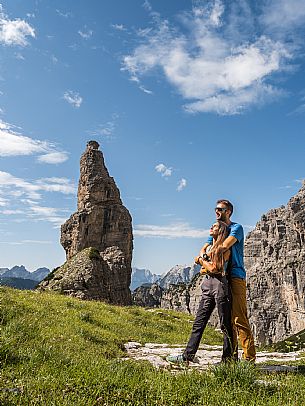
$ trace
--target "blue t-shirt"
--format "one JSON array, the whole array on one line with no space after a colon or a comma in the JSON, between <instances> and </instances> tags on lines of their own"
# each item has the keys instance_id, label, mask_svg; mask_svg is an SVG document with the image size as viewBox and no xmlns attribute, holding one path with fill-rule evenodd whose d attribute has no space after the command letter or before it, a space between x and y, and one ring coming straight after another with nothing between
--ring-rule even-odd
<instances>
[{"instance_id":1,"label":"blue t-shirt","mask_svg":"<svg viewBox=\"0 0 305 406\"><path fill-rule=\"evenodd\" d=\"M237 240L231 248L231 272L230 270L231 277L234 277L244 279L246 278L246 273L244 265L244 235L243 228L240 224L232 222L228 227L229 229L229 236L234 236ZM206 242L213 245L213 238L210 236Z\"/></svg>"}]
</instances>

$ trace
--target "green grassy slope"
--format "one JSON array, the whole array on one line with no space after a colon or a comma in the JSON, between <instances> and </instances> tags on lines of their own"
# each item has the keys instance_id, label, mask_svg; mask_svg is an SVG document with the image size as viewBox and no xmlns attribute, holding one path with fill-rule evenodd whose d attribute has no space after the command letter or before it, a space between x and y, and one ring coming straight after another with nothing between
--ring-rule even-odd
<instances>
[{"instance_id":1,"label":"green grassy slope","mask_svg":"<svg viewBox=\"0 0 305 406\"><path fill-rule=\"evenodd\" d=\"M293 335L286 339L271 346L272 349L278 351L284 352L288 352L300 350L305 348L305 329Z\"/></svg>"},{"instance_id":2,"label":"green grassy slope","mask_svg":"<svg viewBox=\"0 0 305 406\"><path fill-rule=\"evenodd\" d=\"M305 404L304 377L283 376L281 386L258 387L253 384L256 374L253 368L243 365L221 374L209 372L201 374L193 371L186 371L175 376L167 371L158 371L146 362L125 361L120 358L125 356L123 345L127 341L179 343L186 342L191 328L190 317L185 314L162 310L149 312L141 308L112 306L99 302L85 302L54 294L20 291L2 287L0 291L0 320L1 324L0 347L1 372L0 379L0 404L7 405L171 405L215 405L232 404L263 405L270 404L274 405ZM211 344L221 342L221 335L208 328L203 338L203 342Z\"/></svg>"}]
</instances>

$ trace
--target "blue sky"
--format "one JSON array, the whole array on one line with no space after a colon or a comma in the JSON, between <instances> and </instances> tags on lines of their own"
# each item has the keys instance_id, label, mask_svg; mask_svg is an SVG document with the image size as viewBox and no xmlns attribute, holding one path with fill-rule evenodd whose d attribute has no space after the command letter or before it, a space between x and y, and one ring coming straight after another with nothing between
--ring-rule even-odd
<instances>
[{"instance_id":1,"label":"blue sky","mask_svg":"<svg viewBox=\"0 0 305 406\"><path fill-rule=\"evenodd\" d=\"M305 0L221 1L110 0L106 1L86 0L0 0L0 232L1 268L24 264L30 271L42 266L52 268L64 262L65 254L59 242L61 225L76 209L76 192L79 173L79 160L88 140L95 139L100 143L108 169L120 189L123 202L132 215L134 231L134 266L148 268L155 273L163 273L176 264L191 264L205 239L214 216L215 199L228 197L235 205L234 220L243 224L247 233L267 210L285 204L300 187L304 177L305 123L304 37Z\"/></svg>"}]
</instances>

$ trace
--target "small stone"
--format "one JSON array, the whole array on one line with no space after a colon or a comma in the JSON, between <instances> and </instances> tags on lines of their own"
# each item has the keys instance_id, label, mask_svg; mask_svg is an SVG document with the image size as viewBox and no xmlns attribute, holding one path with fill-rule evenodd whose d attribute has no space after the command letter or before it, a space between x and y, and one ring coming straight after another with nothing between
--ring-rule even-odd
<instances>
[{"instance_id":1,"label":"small stone","mask_svg":"<svg viewBox=\"0 0 305 406\"><path fill-rule=\"evenodd\" d=\"M124 345L125 349L128 350L132 349L136 349L142 346L142 344L137 342L129 342L125 344Z\"/></svg>"}]
</instances>

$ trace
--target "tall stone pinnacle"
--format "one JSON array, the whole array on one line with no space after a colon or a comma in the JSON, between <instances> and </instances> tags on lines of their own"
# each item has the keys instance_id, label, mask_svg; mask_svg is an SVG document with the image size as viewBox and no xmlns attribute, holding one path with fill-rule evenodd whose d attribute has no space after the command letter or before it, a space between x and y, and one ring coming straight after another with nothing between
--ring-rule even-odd
<instances>
[{"instance_id":1,"label":"tall stone pinnacle","mask_svg":"<svg viewBox=\"0 0 305 406\"><path fill-rule=\"evenodd\" d=\"M133 245L132 226L132 221L128 210L124 207L120 198L120 192L105 166L103 154L99 149L99 144L95 141L89 141L86 150L80 160L80 176L78 188L78 205L77 212L72 215L62 226L61 231L61 243L66 252L67 259L69 259L78 252L85 248L92 247L102 251L109 247L116 246L123 251L128 266L131 266L132 252Z\"/></svg>"},{"instance_id":2,"label":"tall stone pinnacle","mask_svg":"<svg viewBox=\"0 0 305 406\"><path fill-rule=\"evenodd\" d=\"M86 150L80 159L80 177L78 189L78 202L77 211L61 226L61 243L66 252L67 262L51 275L49 279L40 284L40 290L55 290L68 295L85 299L105 300L111 303L125 305L131 304L131 295L129 287L131 278L131 265L133 244L132 225L132 220L128 210L123 206L118 189L113 178L109 174L104 162L103 154L99 149L99 144L95 141L89 141Z\"/></svg>"}]
</instances>

